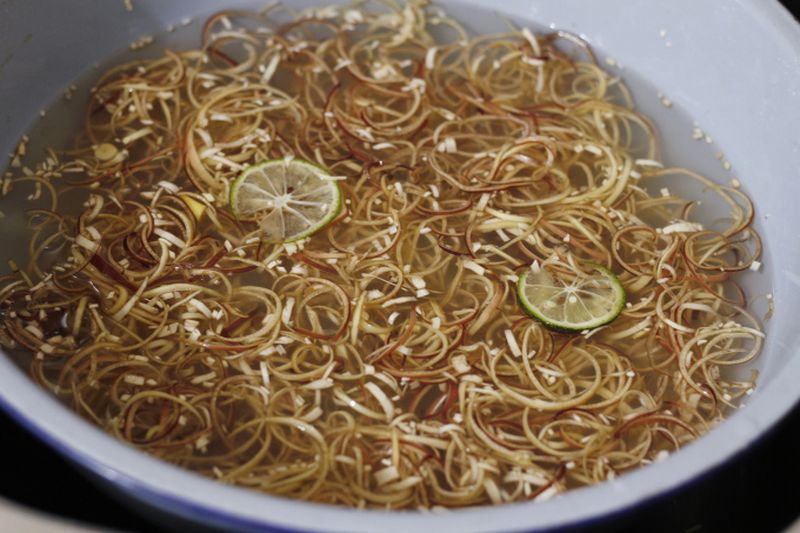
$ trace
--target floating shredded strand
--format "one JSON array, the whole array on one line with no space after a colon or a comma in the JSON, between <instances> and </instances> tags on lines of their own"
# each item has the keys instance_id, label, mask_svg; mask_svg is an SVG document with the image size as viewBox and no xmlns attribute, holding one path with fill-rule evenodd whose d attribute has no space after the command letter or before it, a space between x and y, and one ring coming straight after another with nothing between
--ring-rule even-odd
<instances>
[{"instance_id":1,"label":"floating shredded strand","mask_svg":"<svg viewBox=\"0 0 800 533\"><path fill-rule=\"evenodd\" d=\"M377 13L355 5L290 13L276 7L260 13L222 12L207 19L200 48L120 65L104 73L92 91L85 123L68 152L53 152L39 165L26 164L24 147L16 153L2 188L9 201L30 202L30 264L0 279L0 342L24 362L33 378L98 426L154 456L248 488L319 502L386 509L440 508L546 499L571 488L596 483L659 460L706 432L753 390L756 378L736 379L729 369L746 365L759 353L764 333L747 306L737 273L762 268L750 199L736 187L718 186L699 174L662 164L650 121L635 111L625 85L601 69L585 42L562 32L535 35L528 30L473 37L436 7L412 2ZM303 242L269 245L254 221L237 221L228 208L229 186L243 168L269 160L305 160L321 167L341 186L346 201L341 217ZM605 265L619 277L629 301L615 322L577 336L553 332L519 311L513 287L524 268L571 273L590 263ZM675 194L686 180L698 182L730 215L711 225L695 220L696 204Z\"/></svg>"}]
</instances>

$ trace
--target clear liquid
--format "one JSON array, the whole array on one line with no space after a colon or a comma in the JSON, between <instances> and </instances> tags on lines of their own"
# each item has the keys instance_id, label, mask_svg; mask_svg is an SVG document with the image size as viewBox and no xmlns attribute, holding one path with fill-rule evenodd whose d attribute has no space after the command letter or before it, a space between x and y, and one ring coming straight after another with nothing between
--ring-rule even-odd
<instances>
[{"instance_id":1,"label":"clear liquid","mask_svg":"<svg viewBox=\"0 0 800 533\"><path fill-rule=\"evenodd\" d=\"M729 181L732 177L723 167L713 143L707 143L704 139L693 139L695 126L686 113L675 107L667 106L654 88L628 68L622 70L609 65L609 70L622 77L633 94L637 109L652 118L660 134L661 159L669 166L685 166L705 174L721 182ZM97 78L98 72L105 70L104 66L97 70L89 70L76 84L75 96L69 101L60 98L54 102L44 117L28 132L32 140L29 146L29 153L40 154L44 146L56 146L68 148L72 137L72 129L63 125L79 124L88 99L88 90ZM30 238L25 211L34 205L25 199L29 191L19 189L3 200L0 207L6 214L6 230L12 240L21 246ZM654 180L646 185L653 195L658 195L661 188L668 187L676 195L704 200L701 219L707 226L724 213L724 207L713 203L711 195L705 195L702 190L684 184ZM195 45L197 37L197 26L183 28L174 32L166 32L158 37L158 45L151 45L143 54L158 55L161 47L168 46L178 49ZM414 410L421 415L440 412L437 403L441 396L436 390L422 392ZM745 279L744 285L749 294L766 293L769 276ZM498 20L496 24L488 24L480 28L469 28L483 33L503 29L503 23ZM30 354L20 351L13 355L21 366L27 367L30 362ZM131 59L131 54L125 53L111 58L106 65L116 64ZM431 287L445 291L449 272L442 274L441 287ZM465 18L473 20L491 20L486 16L467 17L465 12ZM19 264L24 264L27 259L24 254L15 258ZM594 50L601 59L606 56L599 50ZM747 376L746 369L739 369L738 374ZM477 11L474 7L463 11ZM79 206L81 199L75 198Z\"/></svg>"}]
</instances>

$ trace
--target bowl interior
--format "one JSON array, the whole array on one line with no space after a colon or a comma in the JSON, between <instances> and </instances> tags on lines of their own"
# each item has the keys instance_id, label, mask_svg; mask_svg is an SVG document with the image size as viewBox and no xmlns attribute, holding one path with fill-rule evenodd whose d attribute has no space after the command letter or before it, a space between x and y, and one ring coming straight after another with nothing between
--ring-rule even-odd
<instances>
[{"instance_id":1,"label":"bowl interior","mask_svg":"<svg viewBox=\"0 0 800 533\"><path fill-rule=\"evenodd\" d=\"M499 512L508 528L569 523L622 508L648 496L672 488L739 451L784 413L800 395L791 382L800 378L800 364L796 358L799 330L792 324L800 290L800 241L794 228L800 227L800 210L792 208L793 198L800 198L800 182L794 178L800 166L800 144L796 139L800 74L797 68L800 33L776 3L749 0L718 6L681 0L658 6L644 0L608 0L602 7L576 0L514 0L499 6L489 0L440 3L475 33L507 29L504 17L535 30L562 29L579 34L592 44L602 65L626 81L640 110L652 118L659 131L663 159L670 165L687 166L722 184L737 179L756 204L756 227L765 240L762 271L746 273L744 281L757 315L765 313L768 294L774 294L775 316L765 324L768 336L757 366L761 372L758 388L748 405L722 426L669 459L670 464L647 467L605 485L576 490L545 504L508 506L502 509L477 509L440 516L362 513L356 526L351 511L285 501L216 484L148 458L116 442L81 421L35 387L7 358L0 355L0 396L3 404L60 450L155 505L187 513L210 512L206 518L256 526L265 522L304 527L406 529L417 520L435 520L446 530L497 529ZM157 55L163 49L196 45L204 16L220 8L215 0L134 0L134 12L127 12L122 2L44 0L36 5L10 2L0 6L0 48L8 58L0 66L0 122L0 147L11 153L21 133L30 131L29 161L35 161L43 146L63 144L82 113L88 88L105 66L125 57ZM28 239L24 196L12 195L0 201L4 216L1 234L6 256L24 262ZM139 52L128 52L128 44L144 35L155 35L155 42ZM670 188L688 195L703 194L670 182ZM703 211L710 220L720 215L718 209L708 204ZM72 83L78 85L72 100L62 98ZM226 1L229 5L259 7L261 3ZM303 0L290 3L300 8L321 3ZM280 517L263 511L272 506L281 506ZM35 16L43 7L50 17ZM92 39L86 39L86 28L92 28Z\"/></svg>"}]
</instances>

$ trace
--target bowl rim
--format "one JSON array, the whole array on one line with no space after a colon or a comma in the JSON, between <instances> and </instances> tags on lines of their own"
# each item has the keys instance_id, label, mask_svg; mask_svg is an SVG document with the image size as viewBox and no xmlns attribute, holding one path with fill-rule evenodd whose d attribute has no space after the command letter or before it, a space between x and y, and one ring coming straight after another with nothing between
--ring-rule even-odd
<instances>
[{"instance_id":1,"label":"bowl rim","mask_svg":"<svg viewBox=\"0 0 800 533\"><path fill-rule=\"evenodd\" d=\"M437 528L441 531L507 531L543 529L596 522L673 492L728 462L758 442L764 433L788 413L800 398L800 390L795 385L800 377L800 359L787 361L783 371L763 390L753 396L746 409L738 411L710 434L680 450L669 462L641 468L611 481L570 491L567 496L543 502L477 507L440 514L414 511L394 512L349 509L310 503L267 495L223 484L153 458L114 438L80 418L35 384L6 357L0 355L0 407L21 425L55 450L110 484L118 486L138 500L168 512L228 528L281 531L311 530L340 531L407 531L417 527ZM742 7L762 17L775 32L773 39L781 38L788 44L795 59L800 60L800 25L777 0L738 0ZM709 458L701 462L687 460L691 456Z\"/></svg>"}]
</instances>

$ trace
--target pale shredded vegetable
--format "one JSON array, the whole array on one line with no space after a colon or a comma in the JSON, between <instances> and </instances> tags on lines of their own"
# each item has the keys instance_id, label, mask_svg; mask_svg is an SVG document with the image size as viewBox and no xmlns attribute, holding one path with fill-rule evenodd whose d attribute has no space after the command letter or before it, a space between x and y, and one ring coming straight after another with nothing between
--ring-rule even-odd
<instances>
[{"instance_id":1,"label":"pale shredded vegetable","mask_svg":"<svg viewBox=\"0 0 800 533\"><path fill-rule=\"evenodd\" d=\"M760 239L751 227L753 207L743 191L661 163L651 123L637 112L623 82L602 70L586 43L564 31L537 35L526 29L473 37L437 7L411 3L373 11L354 5L293 12L277 7L258 13L220 12L205 22L201 47L112 67L95 85L76 145L28 169L17 154L2 193L31 196L30 262L0 280L0 339L7 349L23 352L32 377L98 426L154 456L224 481L285 496L350 506L396 509L464 506L548 498L570 488L600 482L662 458L712 428L754 388L755 377L738 381L727 369L747 364L759 353L763 337L759 322L749 311L736 273L760 268ZM304 241L283 246L263 243L257 223L236 220L228 205L229 186L241 170L262 160L303 159L326 169L344 191L345 207L337 221ZM619 318L598 330L571 335L552 332L520 311L513 294L518 272L530 266L573 272L594 261L616 272L629 298ZM694 219L695 203L672 193L647 192L652 179L698 182L729 208L730 216L710 226Z\"/></svg>"}]
</instances>

